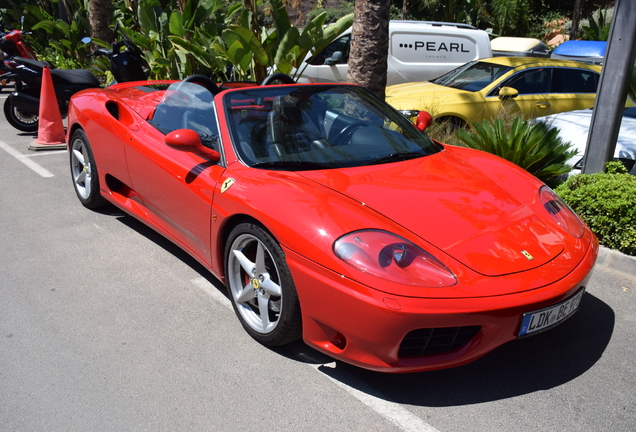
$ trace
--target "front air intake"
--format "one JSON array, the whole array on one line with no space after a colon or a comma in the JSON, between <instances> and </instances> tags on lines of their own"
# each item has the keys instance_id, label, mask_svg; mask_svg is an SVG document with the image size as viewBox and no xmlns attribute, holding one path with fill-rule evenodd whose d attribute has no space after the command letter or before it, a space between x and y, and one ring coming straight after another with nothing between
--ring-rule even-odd
<instances>
[{"instance_id":1,"label":"front air intake","mask_svg":"<svg viewBox=\"0 0 636 432\"><path fill-rule=\"evenodd\" d=\"M462 327L436 328L419 329L411 331L406 335L401 344L398 355L401 358L422 356L446 353L460 348L470 341L480 330L482 326L466 326Z\"/></svg>"}]
</instances>

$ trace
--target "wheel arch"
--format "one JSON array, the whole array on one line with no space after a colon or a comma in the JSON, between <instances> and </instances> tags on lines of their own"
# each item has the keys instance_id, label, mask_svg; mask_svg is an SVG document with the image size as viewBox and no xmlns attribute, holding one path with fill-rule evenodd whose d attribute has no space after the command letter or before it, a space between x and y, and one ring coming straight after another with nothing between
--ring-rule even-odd
<instances>
[{"instance_id":1,"label":"wheel arch","mask_svg":"<svg viewBox=\"0 0 636 432\"><path fill-rule=\"evenodd\" d=\"M269 234L274 240L280 244L279 240L273 232L269 229L260 221L254 217L247 214L234 214L224 220L217 237L217 241L215 247L216 252L215 257L215 267L220 270L219 273L222 277L222 282L226 284L225 265L225 246L233 229L237 226L243 223L251 223L258 226Z\"/></svg>"},{"instance_id":2,"label":"wheel arch","mask_svg":"<svg viewBox=\"0 0 636 432\"><path fill-rule=\"evenodd\" d=\"M467 120L460 115L456 113L444 113L446 114L436 115L434 121L439 123L444 122L453 122L451 123L459 122L462 124L467 126L468 124Z\"/></svg>"},{"instance_id":3,"label":"wheel arch","mask_svg":"<svg viewBox=\"0 0 636 432\"><path fill-rule=\"evenodd\" d=\"M67 132L68 141L67 145L70 152L70 147L71 141L70 143L71 138L75 132L79 129L80 129L84 130L82 126L78 123L73 123L69 128Z\"/></svg>"}]
</instances>

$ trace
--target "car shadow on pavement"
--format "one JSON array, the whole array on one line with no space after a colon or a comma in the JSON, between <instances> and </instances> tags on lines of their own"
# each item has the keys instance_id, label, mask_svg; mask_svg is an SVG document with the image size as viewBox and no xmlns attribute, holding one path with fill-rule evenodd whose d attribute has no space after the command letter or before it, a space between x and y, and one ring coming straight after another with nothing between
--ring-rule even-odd
<instances>
[{"instance_id":1,"label":"car shadow on pavement","mask_svg":"<svg viewBox=\"0 0 636 432\"><path fill-rule=\"evenodd\" d=\"M369 371L335 360L335 367L323 365L334 364L334 359L317 351L300 341L280 347L269 347L273 352L295 361L313 365L324 374L353 388L376 397L398 403L434 407L440 407L473 404L508 398L557 387L570 381L585 373L601 358L613 334L615 316L611 307L590 293L585 293L578 311L565 322L553 329L529 338L511 341L478 360L464 366L436 371L405 374L389 374ZM155 243L182 261L214 285L226 297L225 288L205 267L176 245L141 222L113 207L111 213L119 221Z\"/></svg>"},{"instance_id":2,"label":"car shadow on pavement","mask_svg":"<svg viewBox=\"0 0 636 432\"><path fill-rule=\"evenodd\" d=\"M132 216L129 215L113 205L106 205L103 209L99 209L100 213L115 216L118 221L142 235L179 259L209 281L224 295L226 294L223 285L201 264L194 258L178 246L168 239Z\"/></svg>"},{"instance_id":3,"label":"car shadow on pavement","mask_svg":"<svg viewBox=\"0 0 636 432\"><path fill-rule=\"evenodd\" d=\"M436 371L408 374L385 374L364 370L338 362L336 369L320 368L327 375L361 391L375 393L374 396L398 403L434 407L443 407L481 403L513 397L560 386L582 375L600 359L610 341L614 327L615 316L613 310L605 303L589 293L584 294L578 312L559 326L544 333L524 339L511 341L476 361L460 367Z\"/></svg>"}]
</instances>

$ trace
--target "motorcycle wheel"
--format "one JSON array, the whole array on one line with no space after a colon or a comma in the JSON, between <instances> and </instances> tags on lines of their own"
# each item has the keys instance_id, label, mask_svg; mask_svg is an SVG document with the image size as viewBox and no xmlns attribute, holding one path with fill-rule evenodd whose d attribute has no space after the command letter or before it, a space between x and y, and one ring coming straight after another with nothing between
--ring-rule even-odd
<instances>
[{"instance_id":1,"label":"motorcycle wheel","mask_svg":"<svg viewBox=\"0 0 636 432\"><path fill-rule=\"evenodd\" d=\"M10 125L19 130L25 132L37 132L39 123L38 119L38 115L18 109L12 103L10 97L5 100L4 107L4 113L6 118Z\"/></svg>"}]
</instances>

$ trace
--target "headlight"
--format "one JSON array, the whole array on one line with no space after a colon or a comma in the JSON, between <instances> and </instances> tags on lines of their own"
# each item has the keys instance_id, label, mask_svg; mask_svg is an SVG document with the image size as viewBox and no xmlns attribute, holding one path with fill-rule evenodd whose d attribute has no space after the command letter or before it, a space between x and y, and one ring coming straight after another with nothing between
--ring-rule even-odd
<instances>
[{"instance_id":1,"label":"headlight","mask_svg":"<svg viewBox=\"0 0 636 432\"><path fill-rule=\"evenodd\" d=\"M449 287L458 283L455 275L443 264L426 251L407 240L385 231L368 229L357 231L344 235L335 242L333 248L336 255L348 264L362 272L393 282L406 285L428 287Z\"/></svg>"},{"instance_id":2,"label":"headlight","mask_svg":"<svg viewBox=\"0 0 636 432\"><path fill-rule=\"evenodd\" d=\"M585 231L585 225L563 200L547 186L543 186L539 192L540 199L546 211L550 214L557 224L576 238L581 238Z\"/></svg>"}]
</instances>

